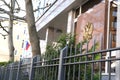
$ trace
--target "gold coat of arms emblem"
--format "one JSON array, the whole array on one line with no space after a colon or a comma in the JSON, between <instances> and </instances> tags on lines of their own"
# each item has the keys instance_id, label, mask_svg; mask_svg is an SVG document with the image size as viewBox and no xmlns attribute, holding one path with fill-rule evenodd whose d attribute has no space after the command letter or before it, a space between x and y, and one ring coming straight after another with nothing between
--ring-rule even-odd
<instances>
[{"instance_id":1,"label":"gold coat of arms emblem","mask_svg":"<svg viewBox=\"0 0 120 80\"><path fill-rule=\"evenodd\" d=\"M92 37L94 27L92 23L88 22L85 26L83 30L83 39L88 41L93 38Z\"/></svg>"}]
</instances>

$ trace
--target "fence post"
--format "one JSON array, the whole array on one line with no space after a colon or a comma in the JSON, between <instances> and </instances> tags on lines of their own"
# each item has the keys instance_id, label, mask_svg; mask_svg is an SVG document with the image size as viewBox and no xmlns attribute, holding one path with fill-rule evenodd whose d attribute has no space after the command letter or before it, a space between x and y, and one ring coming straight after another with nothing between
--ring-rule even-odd
<instances>
[{"instance_id":1,"label":"fence post","mask_svg":"<svg viewBox=\"0 0 120 80\"><path fill-rule=\"evenodd\" d=\"M14 63L11 63L10 66L10 71L9 80L12 80L13 74L13 69Z\"/></svg>"},{"instance_id":2,"label":"fence post","mask_svg":"<svg viewBox=\"0 0 120 80\"><path fill-rule=\"evenodd\" d=\"M2 70L0 65L0 80L2 80Z\"/></svg>"},{"instance_id":3,"label":"fence post","mask_svg":"<svg viewBox=\"0 0 120 80\"><path fill-rule=\"evenodd\" d=\"M7 67L6 65L4 75L4 80L6 80L7 73L7 69L8 65Z\"/></svg>"},{"instance_id":4,"label":"fence post","mask_svg":"<svg viewBox=\"0 0 120 80\"><path fill-rule=\"evenodd\" d=\"M67 46L61 50L60 53L59 68L58 75L58 80L64 80L64 76L65 78L64 73L64 68L63 64L64 62L64 58L66 55L68 47Z\"/></svg>"},{"instance_id":5,"label":"fence post","mask_svg":"<svg viewBox=\"0 0 120 80\"><path fill-rule=\"evenodd\" d=\"M33 80L33 79L35 75L35 69L33 67L36 65L33 63L37 61L37 56L36 56L32 58L31 62L30 71L29 80Z\"/></svg>"},{"instance_id":6,"label":"fence post","mask_svg":"<svg viewBox=\"0 0 120 80\"><path fill-rule=\"evenodd\" d=\"M4 73L4 69L5 70L3 66L1 66L0 69L0 80L3 80Z\"/></svg>"},{"instance_id":7,"label":"fence post","mask_svg":"<svg viewBox=\"0 0 120 80\"><path fill-rule=\"evenodd\" d=\"M21 64L21 61L19 61L18 65L17 76L16 75L16 80L19 80L19 76Z\"/></svg>"}]
</instances>

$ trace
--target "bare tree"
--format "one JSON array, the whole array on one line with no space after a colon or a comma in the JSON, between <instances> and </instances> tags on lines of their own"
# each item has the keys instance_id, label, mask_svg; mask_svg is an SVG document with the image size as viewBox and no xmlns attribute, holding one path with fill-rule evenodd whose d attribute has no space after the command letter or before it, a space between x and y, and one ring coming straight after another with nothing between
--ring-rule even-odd
<instances>
[{"instance_id":1,"label":"bare tree","mask_svg":"<svg viewBox=\"0 0 120 80\"><path fill-rule=\"evenodd\" d=\"M6 19L9 21L8 32L4 27L4 26L1 25L3 24L0 25L3 30L8 33L8 41L9 53L10 61L13 62L14 60L14 51L13 38L13 22L15 17L16 19L16 16L14 16L15 5L15 1L17 0L10 0L9 4L4 0L0 0L3 4L2 5L7 8L5 9L0 7L0 11L3 15L4 13L7 14L9 17L3 20L7 20ZM2 34L5 38L5 34L4 36L1 32L1 36ZM8 9L9 9L9 10L8 11ZM4 18L5 18L5 17L4 16ZM17 18L18 18L18 17L17 16Z\"/></svg>"},{"instance_id":2,"label":"bare tree","mask_svg":"<svg viewBox=\"0 0 120 80\"><path fill-rule=\"evenodd\" d=\"M12 61L13 63L14 59L14 51L13 38L13 22L14 16L13 15L9 15L9 23L8 32L9 30L8 39L8 43L9 49L10 61ZM15 3L15 0L11 0L11 4L10 7L11 5L10 9L10 13L13 14L15 13L13 12L14 10L15 5L14 7Z\"/></svg>"},{"instance_id":3,"label":"bare tree","mask_svg":"<svg viewBox=\"0 0 120 80\"><path fill-rule=\"evenodd\" d=\"M26 10L26 20L28 24L28 29L29 33L30 41L32 48L32 54L33 56L40 55L42 54L40 53L41 51L40 52L39 39L37 33L35 24L35 20L33 11L35 11L33 9L32 0L25 0Z\"/></svg>"},{"instance_id":4,"label":"bare tree","mask_svg":"<svg viewBox=\"0 0 120 80\"><path fill-rule=\"evenodd\" d=\"M5 32L6 31L8 32L8 41L9 47L10 61L14 61L14 52L13 37L13 33L12 35L13 31L13 21L19 19L19 20L23 20L27 22L28 25L29 37L32 49L32 56L41 55L40 47L39 44L39 40L36 29L34 16L34 12L32 2L32 0L25 0L26 11L26 15L25 17L21 17L14 15L15 12L19 12L21 10L17 1L18 0L9 0L11 1L9 5L5 0L0 0L1 1L8 7L9 11L4 9L5 8L1 8L0 6L0 12L4 13L10 16L9 17L8 20L9 18L9 26L8 31L6 30L5 29L2 25L1 25ZM18 7L19 8L15 8L15 3L17 3ZM36 8L35 12L37 10Z\"/></svg>"}]
</instances>

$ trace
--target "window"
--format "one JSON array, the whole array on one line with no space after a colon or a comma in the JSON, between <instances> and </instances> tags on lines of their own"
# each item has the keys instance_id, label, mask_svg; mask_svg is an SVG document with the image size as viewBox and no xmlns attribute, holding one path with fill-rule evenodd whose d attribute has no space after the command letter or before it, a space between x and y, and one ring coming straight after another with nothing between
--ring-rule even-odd
<instances>
[{"instance_id":1,"label":"window","mask_svg":"<svg viewBox=\"0 0 120 80\"><path fill-rule=\"evenodd\" d=\"M108 48L112 48L116 47L116 35L117 21L117 7L113 5L113 3L111 1L110 8L110 24L109 35L109 39L110 37L109 42L111 44L107 45L110 47Z\"/></svg>"},{"instance_id":2,"label":"window","mask_svg":"<svg viewBox=\"0 0 120 80\"><path fill-rule=\"evenodd\" d=\"M82 7L81 11L82 9L81 13L83 13L87 11L89 11L87 10L93 7L93 6L101 2L103 0L89 0L89 1L82 5Z\"/></svg>"},{"instance_id":3,"label":"window","mask_svg":"<svg viewBox=\"0 0 120 80\"><path fill-rule=\"evenodd\" d=\"M76 9L75 12L75 18L77 18L80 12L80 7Z\"/></svg>"}]
</instances>

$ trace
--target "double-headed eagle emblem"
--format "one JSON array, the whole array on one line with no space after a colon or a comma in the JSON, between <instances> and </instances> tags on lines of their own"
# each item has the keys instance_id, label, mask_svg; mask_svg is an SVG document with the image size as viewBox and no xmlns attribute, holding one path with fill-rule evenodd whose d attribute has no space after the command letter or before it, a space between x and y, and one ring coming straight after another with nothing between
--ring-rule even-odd
<instances>
[{"instance_id":1,"label":"double-headed eagle emblem","mask_svg":"<svg viewBox=\"0 0 120 80\"><path fill-rule=\"evenodd\" d=\"M85 28L83 30L83 39L89 41L91 38L92 40L92 35L94 27L92 23L88 22L85 26Z\"/></svg>"}]
</instances>

